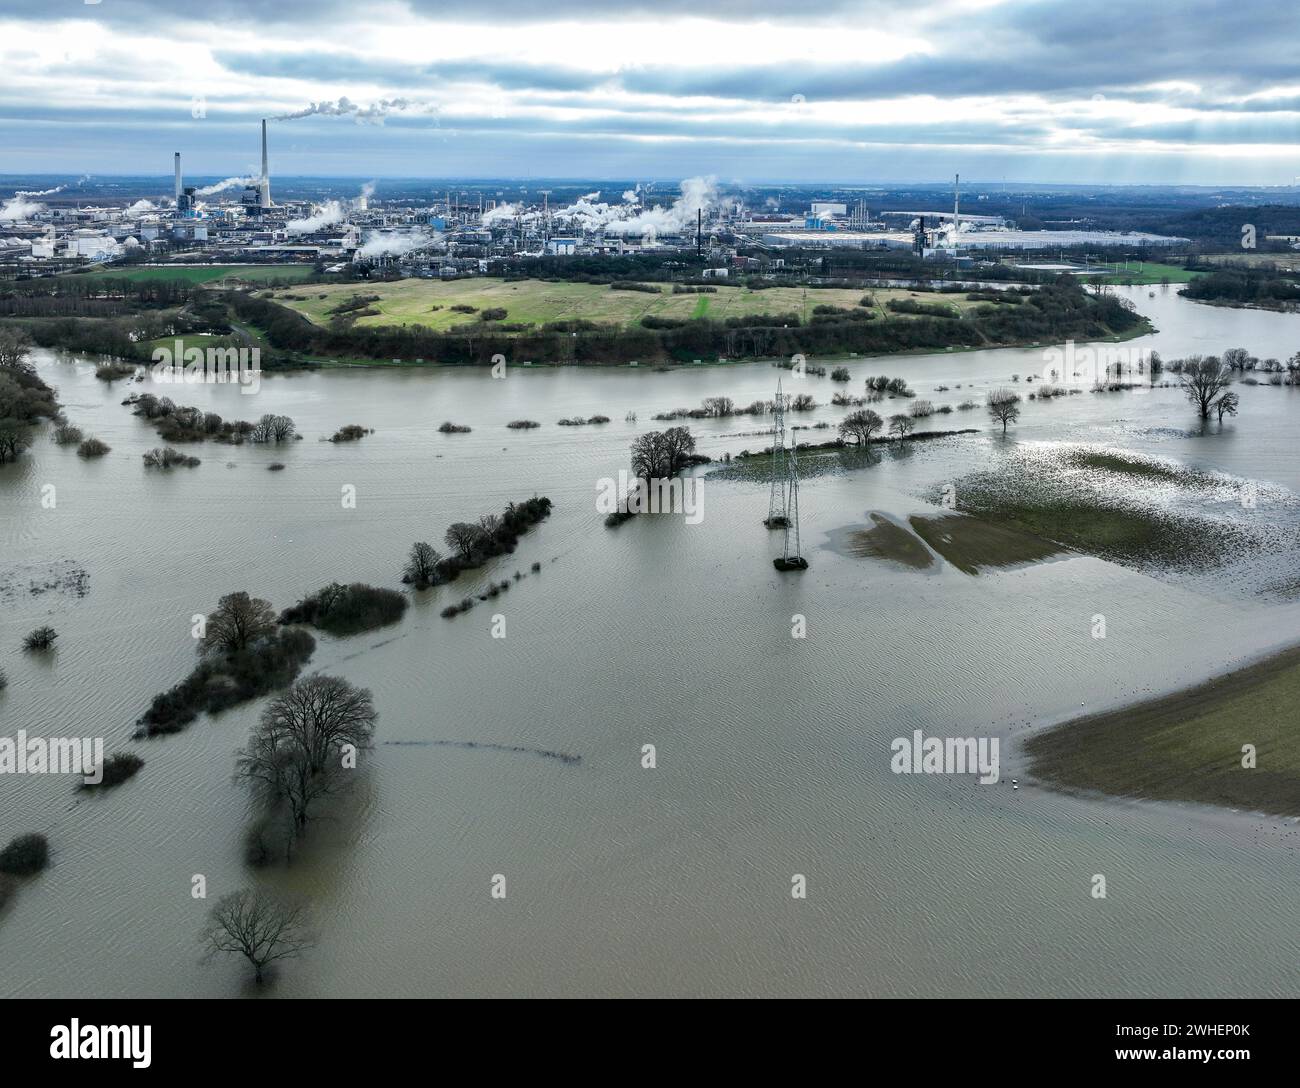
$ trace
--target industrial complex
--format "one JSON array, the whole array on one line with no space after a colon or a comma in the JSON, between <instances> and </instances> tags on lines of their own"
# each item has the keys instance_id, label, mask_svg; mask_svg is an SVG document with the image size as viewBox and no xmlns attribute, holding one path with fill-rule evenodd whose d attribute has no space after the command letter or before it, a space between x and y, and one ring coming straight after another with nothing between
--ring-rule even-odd
<instances>
[{"instance_id":1,"label":"industrial complex","mask_svg":"<svg viewBox=\"0 0 1300 1088\"><path fill-rule=\"evenodd\" d=\"M952 209L871 212L865 201L810 200L802 211L757 210L720 191L712 179L688 178L672 196L651 195L638 185L609 200L596 191L553 207L550 190L537 190L531 198L508 201L465 192L431 192L427 205L373 201L374 183L364 185L352 198L273 201L266 120L260 126L261 173L200 186L186 185L181 151L175 152L173 193L116 205L41 201L62 190L18 191L0 205L0 269L7 275L43 275L87 264L130 261L310 262L338 272L357 262L410 275L451 277L506 272L513 261L538 256L589 256L672 250L692 251L707 262L706 277L723 279L749 253L787 249L898 249L923 257L968 263L991 251L1060 250L1119 245L1134 247L1166 246L1187 240L1147 233L1082 230L1021 230L1005 217L962 213L959 177L954 179Z\"/></svg>"}]
</instances>

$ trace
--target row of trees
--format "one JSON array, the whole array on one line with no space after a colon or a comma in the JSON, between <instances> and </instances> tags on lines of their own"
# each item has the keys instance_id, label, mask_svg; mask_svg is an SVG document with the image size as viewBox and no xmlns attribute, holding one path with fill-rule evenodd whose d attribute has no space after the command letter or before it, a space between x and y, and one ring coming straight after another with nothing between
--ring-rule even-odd
<instances>
[{"instance_id":1,"label":"row of trees","mask_svg":"<svg viewBox=\"0 0 1300 1088\"><path fill-rule=\"evenodd\" d=\"M274 610L269 602L242 592L224 595L215 610L205 618L198 645L200 660L189 676L171 689L156 696L137 723L139 735L151 736L179 732L202 712L213 713L266 694L293 682L314 651L316 643L309 633L298 628L280 629Z\"/></svg>"},{"instance_id":2,"label":"row of trees","mask_svg":"<svg viewBox=\"0 0 1300 1088\"><path fill-rule=\"evenodd\" d=\"M521 502L510 502L501 515L489 514L481 516L477 522L455 522L447 528L443 538L450 552L443 554L427 541L418 541L412 547L402 574L402 581L419 589L426 589L455 579L461 571L478 567L494 556L511 553L515 550L520 535L548 516L552 507L551 500L544 496L535 496Z\"/></svg>"},{"instance_id":3,"label":"row of trees","mask_svg":"<svg viewBox=\"0 0 1300 1088\"><path fill-rule=\"evenodd\" d=\"M279 444L296 437L296 427L292 418L282 414L266 413L257 422L225 420L217 413L190 406L178 406L168 397L145 393L129 399L135 414L152 422L162 438L177 442L198 442L208 438L233 444L247 442Z\"/></svg>"}]
</instances>

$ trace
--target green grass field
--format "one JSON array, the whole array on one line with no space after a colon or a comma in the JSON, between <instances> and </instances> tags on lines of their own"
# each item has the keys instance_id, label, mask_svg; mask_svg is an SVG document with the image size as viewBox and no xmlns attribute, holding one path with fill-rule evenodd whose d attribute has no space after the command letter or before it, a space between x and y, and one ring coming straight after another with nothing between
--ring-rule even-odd
<instances>
[{"instance_id":1,"label":"green grass field","mask_svg":"<svg viewBox=\"0 0 1300 1088\"><path fill-rule=\"evenodd\" d=\"M1194 801L1289 816L1300 815L1300 733L1294 708L1300 696L1300 650L1292 649L1261 662L1178 693L1068 723L1030 738L1026 745L1035 777L1059 788L1076 791L1097 791L1140 798ZM1256 767L1243 767L1243 748L1247 743L1255 747Z\"/></svg>"},{"instance_id":2,"label":"green grass field","mask_svg":"<svg viewBox=\"0 0 1300 1088\"><path fill-rule=\"evenodd\" d=\"M99 277L120 278L136 281L163 280L183 280L195 284L234 280L269 284L301 281L312 275L312 265L293 265L207 266L149 266L113 267L90 271L85 274Z\"/></svg>"},{"instance_id":3,"label":"green grass field","mask_svg":"<svg viewBox=\"0 0 1300 1088\"><path fill-rule=\"evenodd\" d=\"M1163 282L1176 283L1185 283L1204 273L1186 270L1180 266L1153 262L1130 262L1128 270L1121 268L1107 276L1087 277L1087 282L1120 285L1142 285L1159 284Z\"/></svg>"},{"instance_id":4,"label":"green grass field","mask_svg":"<svg viewBox=\"0 0 1300 1088\"><path fill-rule=\"evenodd\" d=\"M718 320L745 315L795 313L806 323L818 304L854 308L866 292L874 297L876 319L909 320L912 316L887 313L883 305L892 298L908 298L951 305L963 312L981 303L970 301L966 295L941 295L897 289L812 289L801 287L779 287L755 292L745 287L719 286L715 294L671 294L671 286L660 284L661 293L618 290L602 285L566 282L522 281L510 282L492 277L447 281L412 279L381 283L315 284L275 291L275 300L300 312L319 325L329 324L332 309L356 296L380 296L378 301L367 304L380 313L357 318L357 327L412 324L440 331L478 321L478 314L452 311L455 305L506 309L505 323L534 325L576 319L623 326L632 326L648 315L680 319L703 317Z\"/></svg>"}]
</instances>

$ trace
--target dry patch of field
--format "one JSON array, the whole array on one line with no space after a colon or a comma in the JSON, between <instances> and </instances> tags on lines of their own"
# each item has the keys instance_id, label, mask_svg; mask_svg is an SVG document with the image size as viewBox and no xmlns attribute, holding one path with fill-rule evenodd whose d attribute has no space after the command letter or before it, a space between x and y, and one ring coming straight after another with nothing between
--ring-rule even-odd
<instances>
[{"instance_id":1,"label":"dry patch of field","mask_svg":"<svg viewBox=\"0 0 1300 1088\"><path fill-rule=\"evenodd\" d=\"M412 324L440 331L480 321L479 312L490 309L505 309L505 323L536 325L565 320L582 320L621 326L632 326L648 315L679 319L706 317L715 320L761 314L797 314L803 323L811 320L816 305L856 308L866 293L875 301L871 308L877 320L909 320L912 316L889 313L883 307L892 299L911 298L921 302L952 306L961 313L981 304L962 294L938 294L897 288L862 290L780 287L756 291L736 286L718 286L716 293L673 295L671 284L655 284L657 293L613 289L606 285L532 280L510 282L497 278L479 277L449 281L410 279L391 282L306 285L276 291L274 300L297 310L319 325L329 324L337 307L356 297L377 298L365 307L379 312L356 318L357 327ZM473 312L455 311L453 306L473 306Z\"/></svg>"}]
</instances>

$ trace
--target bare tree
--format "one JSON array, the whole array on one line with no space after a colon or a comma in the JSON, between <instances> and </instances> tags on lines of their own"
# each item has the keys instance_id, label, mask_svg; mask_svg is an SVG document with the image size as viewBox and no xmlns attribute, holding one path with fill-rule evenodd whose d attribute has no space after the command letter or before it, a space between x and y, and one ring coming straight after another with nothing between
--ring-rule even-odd
<instances>
[{"instance_id":1,"label":"bare tree","mask_svg":"<svg viewBox=\"0 0 1300 1088\"><path fill-rule=\"evenodd\" d=\"M632 446L632 472L636 478L648 480L670 478L686 466L689 458L695 449L695 440L688 427L671 427L661 432L648 432L637 437Z\"/></svg>"},{"instance_id":2,"label":"bare tree","mask_svg":"<svg viewBox=\"0 0 1300 1088\"><path fill-rule=\"evenodd\" d=\"M289 737L308 755L310 768L314 774L323 771L346 744L358 749L369 747L377 718L370 690L355 687L343 678L314 674L301 680L270 703L263 713L262 722L266 728Z\"/></svg>"},{"instance_id":3,"label":"bare tree","mask_svg":"<svg viewBox=\"0 0 1300 1088\"><path fill-rule=\"evenodd\" d=\"M1222 361L1230 370L1244 370L1248 369L1251 357L1248 351L1244 348L1237 347L1226 349L1223 354Z\"/></svg>"},{"instance_id":4,"label":"bare tree","mask_svg":"<svg viewBox=\"0 0 1300 1088\"><path fill-rule=\"evenodd\" d=\"M987 407L991 418L996 422L1000 422L1003 426L1003 432L1005 436L1009 424L1018 420L1021 397L1017 394L1005 388L1000 388L987 394Z\"/></svg>"},{"instance_id":5,"label":"bare tree","mask_svg":"<svg viewBox=\"0 0 1300 1088\"><path fill-rule=\"evenodd\" d=\"M1180 383L1189 401L1193 403L1202 419L1208 419L1216 398L1231 386L1231 369L1218 357L1191 356L1183 362L1180 378Z\"/></svg>"},{"instance_id":6,"label":"bare tree","mask_svg":"<svg viewBox=\"0 0 1300 1088\"><path fill-rule=\"evenodd\" d=\"M242 889L222 897L212 908L200 937L206 949L202 960L206 964L222 954L241 954L253 967L257 985L263 984L267 967L274 962L298 956L317 942L309 930L306 906L258 889Z\"/></svg>"},{"instance_id":7,"label":"bare tree","mask_svg":"<svg viewBox=\"0 0 1300 1088\"><path fill-rule=\"evenodd\" d=\"M274 442L278 444L294 436L295 428L293 420L286 415L266 414L259 420L252 433L251 438L257 442Z\"/></svg>"},{"instance_id":8,"label":"bare tree","mask_svg":"<svg viewBox=\"0 0 1300 1088\"><path fill-rule=\"evenodd\" d=\"M695 439L687 427L678 426L666 429L663 433L663 448L666 460L663 476L668 477L674 475L685 467L690 456L694 453L696 446Z\"/></svg>"},{"instance_id":9,"label":"bare tree","mask_svg":"<svg viewBox=\"0 0 1300 1088\"><path fill-rule=\"evenodd\" d=\"M462 522L452 523L446 531L444 539L448 546L458 552L462 558L467 559L471 558L483 535L483 530L479 525Z\"/></svg>"},{"instance_id":10,"label":"bare tree","mask_svg":"<svg viewBox=\"0 0 1300 1088\"><path fill-rule=\"evenodd\" d=\"M255 642L273 633L276 628L276 615L270 603L264 600L251 598L246 591L222 596L216 610L207 617L205 634L199 649L205 653L218 652L231 653L243 650Z\"/></svg>"},{"instance_id":11,"label":"bare tree","mask_svg":"<svg viewBox=\"0 0 1300 1088\"><path fill-rule=\"evenodd\" d=\"M912 432L915 426L915 421L911 416L904 414L895 414L890 417L889 422L889 428L891 433L901 438Z\"/></svg>"},{"instance_id":12,"label":"bare tree","mask_svg":"<svg viewBox=\"0 0 1300 1088\"><path fill-rule=\"evenodd\" d=\"M672 474L665 470L668 462L663 432L652 431L638 436L633 443L631 460L632 474L635 478L648 480L663 478Z\"/></svg>"},{"instance_id":13,"label":"bare tree","mask_svg":"<svg viewBox=\"0 0 1300 1088\"><path fill-rule=\"evenodd\" d=\"M421 587L435 585L437 580L437 566L441 559L440 554L428 542L417 542L412 546L403 575L403 582Z\"/></svg>"},{"instance_id":14,"label":"bare tree","mask_svg":"<svg viewBox=\"0 0 1300 1088\"><path fill-rule=\"evenodd\" d=\"M344 791L351 785L355 763L348 752L370 747L377 715L368 690L355 688L344 679L316 674L301 681L269 704L236 761L236 779L252 788L255 802L270 812L284 805L297 834L312 820L317 802L330 795Z\"/></svg>"},{"instance_id":15,"label":"bare tree","mask_svg":"<svg viewBox=\"0 0 1300 1088\"><path fill-rule=\"evenodd\" d=\"M1213 406L1217 413L1218 421L1221 425L1225 414L1235 416L1237 415L1239 400L1238 394L1229 391L1221 394L1215 401Z\"/></svg>"},{"instance_id":16,"label":"bare tree","mask_svg":"<svg viewBox=\"0 0 1300 1088\"><path fill-rule=\"evenodd\" d=\"M838 428L841 438L851 439L862 446L870 442L874 434L880 431L884 425L882 417L872 409L860 409L851 413L842 420Z\"/></svg>"}]
</instances>

